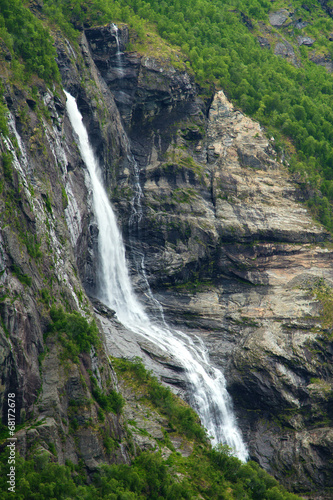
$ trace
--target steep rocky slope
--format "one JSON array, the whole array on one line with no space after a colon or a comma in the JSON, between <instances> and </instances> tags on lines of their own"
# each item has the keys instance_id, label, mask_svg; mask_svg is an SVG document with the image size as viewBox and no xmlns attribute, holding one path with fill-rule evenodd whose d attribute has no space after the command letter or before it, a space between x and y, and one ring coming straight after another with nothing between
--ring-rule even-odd
<instances>
[{"instance_id":1,"label":"steep rocky slope","mask_svg":"<svg viewBox=\"0 0 333 500\"><path fill-rule=\"evenodd\" d=\"M94 265L93 257L95 228L91 211L85 169L76 147L71 127L65 111L65 96L60 88L48 89L42 81L35 79L32 91L21 82L11 83L11 74L7 64L2 60L2 72L5 89L4 95L8 108L8 129L1 137L1 233L1 293L0 306L1 324L1 398L3 422L7 422L7 393L15 393L17 434L19 450L26 456L37 446L55 454L62 464L68 459L76 463L81 459L88 469L94 469L97 463L109 459L104 440L107 435L120 442L126 435L121 418L117 414L109 413L102 419L96 396L98 390L105 394L116 387L116 379L102 342L79 356L76 362L66 349L66 342L56 334L48 333L51 321L49 313L51 304L61 304L68 311L78 311L87 318L86 327L93 319L93 311L83 289L77 266L83 267L87 288L93 287ZM120 446L113 454L113 460L128 461L127 451ZM79 72L72 74L72 80L79 77ZM108 120L108 127L112 129L113 119Z\"/></svg>"},{"instance_id":2,"label":"steep rocky slope","mask_svg":"<svg viewBox=\"0 0 333 500\"><path fill-rule=\"evenodd\" d=\"M115 97L131 142L132 151L139 167L144 196L142 218L134 229L129 227L127 211L130 207L125 197L115 193L114 202L118 205L124 231L135 268L135 251L143 250L145 254L145 269L150 282L170 321L205 340L212 362L224 369L237 414L252 456L290 487L303 491L331 487L332 469L328 458L332 452L332 343L330 339L330 324L325 317L325 308L330 308L332 277L332 252L330 235L312 219L304 207L297 181L277 158L274 148L274 138L267 138L259 126L232 107L222 92L217 93L207 115L205 104L200 98L192 80L182 72L170 69L166 63L126 53L116 60L112 72L101 61L95 32L88 35L96 63ZM110 345L120 354L138 353L182 394L186 384L182 371L154 347L124 332L121 345L114 337L115 326L105 324ZM118 182L130 184L132 180L121 177ZM138 290L145 284L137 280Z\"/></svg>"},{"instance_id":3,"label":"steep rocky slope","mask_svg":"<svg viewBox=\"0 0 333 500\"><path fill-rule=\"evenodd\" d=\"M183 63L173 64L169 56L158 58L149 53L124 52L129 35L127 26L86 29L76 48L57 34L58 63L64 87L76 97L95 150L104 168L104 178L120 220L127 247L133 282L152 313L157 307L148 297L146 276L170 322L203 339L214 364L223 368L235 405L235 411L252 457L289 487L299 491L318 491L332 487L332 358L329 311L332 301L332 251L329 234L305 211L297 184L274 153L274 138L267 138L258 125L233 108L222 92L204 98ZM9 85L5 77L5 98L13 119L8 139L1 138L2 164L1 233L1 321L2 413L6 415L6 392L16 392L20 412L18 423L29 422L18 434L21 451L26 452L36 443L52 452L54 442L59 461L82 459L90 471L100 462L129 460L123 417L107 411L102 420L93 375L104 394L115 388L117 382L103 346L81 355L77 364L70 361L63 346L52 335L44 336L50 322L49 307L54 300L91 318L94 311L81 286L91 295L95 292L97 228L91 211L89 185L65 112L65 98L60 88L51 92L37 80L33 97L27 89ZM186 382L183 369L162 351L123 329L108 310L93 302L110 351L116 356L141 355L150 367L186 398ZM104 438L108 436L118 443L110 454ZM143 448L154 445L138 435L135 443ZM5 160L8 149L13 154L10 170ZM145 276L140 272L144 252ZM130 403L127 417L131 419Z\"/></svg>"}]
</instances>

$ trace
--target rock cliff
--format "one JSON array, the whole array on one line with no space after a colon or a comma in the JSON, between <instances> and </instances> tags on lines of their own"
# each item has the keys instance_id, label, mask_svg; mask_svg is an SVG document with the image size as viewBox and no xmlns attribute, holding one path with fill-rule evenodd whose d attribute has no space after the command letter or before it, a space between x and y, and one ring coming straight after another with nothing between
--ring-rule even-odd
<instances>
[{"instance_id":1,"label":"rock cliff","mask_svg":"<svg viewBox=\"0 0 333 500\"><path fill-rule=\"evenodd\" d=\"M76 48L58 34L55 38L63 84L76 98L103 169L104 178L123 230L132 277L138 293L154 315L158 309L148 292L148 281L169 322L204 341L213 364L224 370L239 423L252 458L294 491L319 492L332 488L333 415L331 314L333 277L331 236L306 212L297 182L274 152L274 138L267 138L261 127L234 108L221 91L207 98L179 59L125 50L130 36L127 26L108 26L85 29ZM53 453L53 441L59 461L82 459L90 472L101 461L129 461L128 437L122 417L109 411L101 412L98 394L109 394L117 388L116 378L107 356L141 356L160 377L186 399L187 384L182 367L156 347L126 331L103 305L88 300L85 291L93 295L96 288L97 228L91 209L89 182L65 112L65 98L60 88L51 90L37 80L33 95L26 89L6 84L5 97L10 113L8 134L0 139L2 155L1 186L0 268L1 396L3 416L7 411L5 396L9 391L17 393L20 450L27 454L35 443ZM50 323L49 309L54 302L81 313L90 321L95 317L102 333L100 346L80 355L77 364L71 361L59 339L47 333ZM143 449L153 444L138 435L135 444ZM126 417L131 418L134 406L129 393ZM161 432L151 424L149 432L158 439ZM111 453L105 437L110 436L115 444Z\"/></svg>"},{"instance_id":2,"label":"rock cliff","mask_svg":"<svg viewBox=\"0 0 333 500\"><path fill-rule=\"evenodd\" d=\"M10 85L11 73L2 60L5 87L4 94L8 110L8 129L1 134L1 223L0 234L1 256L0 323L1 353L1 399L3 422L7 423L7 393L15 393L18 448L25 457L38 447L57 457L60 463L70 460L77 464L81 459L89 471L94 470L99 462L110 460L104 438L108 436L118 443L111 460L128 461L128 452L122 442L126 435L122 418L116 414L102 411L96 400L100 394L106 394L116 389L116 378L107 357L102 338L98 345L82 353L77 359L69 353L60 331L54 333L49 329L52 323L49 312L52 305L62 305L68 313L77 311L86 318L86 328L93 319L93 311L82 286L77 268L81 268L87 290L94 287L94 242L95 228L90 206L89 187L84 166L77 149L70 124L65 111L65 97L61 88L48 89L42 81L36 80L32 90L19 83ZM74 71L63 84L74 86L79 73ZM67 43L66 54L74 58L85 56L83 44L82 53L75 54ZM91 111L91 129L98 123ZM87 103L88 99L82 89L81 102ZM94 109L93 98L89 95L89 109ZM74 324L79 316L71 315Z\"/></svg>"},{"instance_id":3,"label":"rock cliff","mask_svg":"<svg viewBox=\"0 0 333 500\"><path fill-rule=\"evenodd\" d=\"M212 362L223 369L235 402L235 409L252 457L289 487L299 491L330 488L332 472L328 457L332 452L332 343L329 332L329 321L325 320L325 307L329 308L333 275L331 237L309 214L303 204L301 190L275 152L273 137L268 138L259 126L233 107L222 92L217 93L208 111L193 80L182 71L170 68L167 63L131 53L122 53L111 69L101 60L95 31L86 35L92 47L92 56L109 88L114 95L128 135L143 192L141 217L133 231L128 225L131 201L114 193L113 200L118 208L134 271L136 251L144 251L146 275L170 322L203 339L208 349ZM115 327L106 320L104 324L110 346L120 355L138 354L186 399L186 382L181 370L154 347L123 331L124 341L119 344ZM144 283L136 279L138 290L144 289ZM123 175L118 183L127 183Z\"/></svg>"}]
</instances>

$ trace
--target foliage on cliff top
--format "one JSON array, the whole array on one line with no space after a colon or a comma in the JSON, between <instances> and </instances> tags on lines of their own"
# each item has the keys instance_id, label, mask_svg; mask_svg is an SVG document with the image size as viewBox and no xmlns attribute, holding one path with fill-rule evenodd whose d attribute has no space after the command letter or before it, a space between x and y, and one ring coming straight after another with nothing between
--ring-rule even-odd
<instances>
[{"instance_id":1,"label":"foliage on cliff top","mask_svg":"<svg viewBox=\"0 0 333 500\"><path fill-rule=\"evenodd\" d=\"M161 2L157 0L45 0L39 4L31 3L34 12L42 12L53 26L59 27L74 39L77 33L76 28L118 21L126 22L137 31L131 42L133 48L149 55L158 54L180 68L184 68L184 60L179 52L157 37L154 26L163 39L180 47L191 63L186 63L187 69L193 68L199 83L213 82L224 90L242 109L265 125L276 136L278 148L291 142L296 153L291 158L291 170L296 172L309 206L314 214L328 229L333 230L332 202L333 198L333 77L322 67L311 62L310 57L325 56L330 58L333 49L329 34L333 31L333 21L319 4L306 3L296 0L289 6L282 1L273 10L287 6L292 16L281 32L268 25L268 14L272 4L266 0L237 1L205 0L184 1L168 0ZM55 51L50 37L41 20L31 13L23 0L0 0L0 43L3 54L9 51L11 59L10 66L14 74L22 80L27 80L33 72L50 82L54 80L59 81L59 74L55 61ZM273 45L278 40L286 40L293 45L300 67L295 67L282 58L274 55L272 50L263 49L258 42L258 35L266 35ZM298 46L299 35L313 36L315 40L313 47ZM297 28L294 21L300 18L308 25L301 30Z\"/></svg>"},{"instance_id":2,"label":"foliage on cliff top","mask_svg":"<svg viewBox=\"0 0 333 500\"><path fill-rule=\"evenodd\" d=\"M132 33L130 33L130 39L131 41L126 49L130 51L133 50L144 56L156 58L168 64L181 71L186 71L189 73L194 73L188 61L186 61L186 56L181 51L179 47L170 44L164 39L159 36L155 26L150 23L146 22L142 25L142 30L140 29L138 35L138 27L135 23L135 29L132 29Z\"/></svg>"},{"instance_id":3,"label":"foliage on cliff top","mask_svg":"<svg viewBox=\"0 0 333 500\"><path fill-rule=\"evenodd\" d=\"M55 61L56 53L50 35L40 20L33 15L22 0L0 0L0 42L1 52L5 49L9 51L11 59L11 69L18 75L25 79L29 78L32 73L36 73L41 78L49 82L60 80L58 67Z\"/></svg>"}]
</instances>

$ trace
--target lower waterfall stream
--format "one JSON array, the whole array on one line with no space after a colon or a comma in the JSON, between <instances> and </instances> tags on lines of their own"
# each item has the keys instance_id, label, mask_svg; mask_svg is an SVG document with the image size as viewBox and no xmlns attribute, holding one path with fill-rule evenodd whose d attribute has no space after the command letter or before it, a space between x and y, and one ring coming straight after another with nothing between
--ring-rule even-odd
<instances>
[{"instance_id":1,"label":"lower waterfall stream","mask_svg":"<svg viewBox=\"0 0 333 500\"><path fill-rule=\"evenodd\" d=\"M190 337L183 333L172 329L165 324L160 325L148 316L135 294L131 284L126 263L124 246L121 234L118 228L116 218L104 188L100 169L89 142L89 139L74 97L65 91L67 99L67 111L74 131L76 135L79 149L83 160L89 172L91 181L94 212L99 229L98 242L99 261L98 266L98 298L109 307L116 311L117 318L125 327L155 344L178 360L180 364L184 367L190 390L190 398L191 404L199 414L202 423L211 437L213 444L222 443L226 444L232 448L235 455L245 462L249 456L240 432L237 426L232 409L231 399L226 389L225 379L221 371L210 365L203 342L195 343Z\"/></svg>"}]
</instances>

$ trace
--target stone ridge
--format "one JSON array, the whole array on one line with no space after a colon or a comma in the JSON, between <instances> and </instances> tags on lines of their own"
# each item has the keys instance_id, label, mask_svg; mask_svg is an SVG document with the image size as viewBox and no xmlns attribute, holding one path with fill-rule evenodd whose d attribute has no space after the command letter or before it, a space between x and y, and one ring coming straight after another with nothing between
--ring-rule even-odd
<instances>
[{"instance_id":1,"label":"stone ridge","mask_svg":"<svg viewBox=\"0 0 333 500\"><path fill-rule=\"evenodd\" d=\"M325 240L329 237L327 231L313 221L306 210L298 201L298 190L284 166L276 161L276 154L273 148L275 138L267 139L259 124L235 110L221 90L215 97L210 110L207 134L207 146L210 153L209 166L212 177L212 191L216 217L219 221L223 238L225 231L229 240L231 227L235 234L235 239L246 242L264 239L270 239L274 241L305 242L317 242ZM214 162L211 153L212 152L218 157Z\"/></svg>"}]
</instances>

